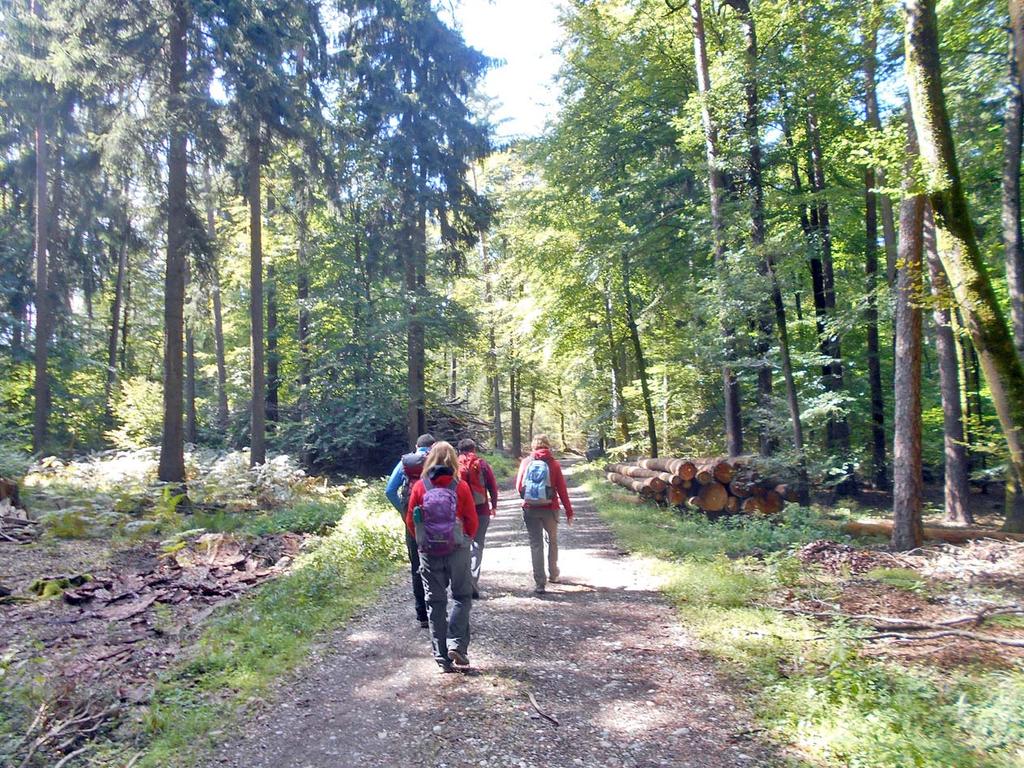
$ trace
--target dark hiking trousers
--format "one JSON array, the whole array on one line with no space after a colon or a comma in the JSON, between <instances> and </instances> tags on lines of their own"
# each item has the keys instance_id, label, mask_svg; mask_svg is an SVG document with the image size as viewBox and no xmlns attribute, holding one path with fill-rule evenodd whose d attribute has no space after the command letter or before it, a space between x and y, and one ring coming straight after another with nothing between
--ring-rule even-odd
<instances>
[{"instance_id":1,"label":"dark hiking trousers","mask_svg":"<svg viewBox=\"0 0 1024 768\"><path fill-rule=\"evenodd\" d=\"M486 536L490 521L490 515L485 513L481 513L478 507L478 527L476 535L471 544L471 571L474 592L479 589L479 582Z\"/></svg>"},{"instance_id":2,"label":"dark hiking trousers","mask_svg":"<svg viewBox=\"0 0 1024 768\"><path fill-rule=\"evenodd\" d=\"M472 579L470 569L470 546L460 546L448 556L420 555L420 572L425 593L428 617L432 639L432 649L435 660L442 664L448 664L448 650L454 648L466 655L470 640L470 611L472 603ZM447 591L450 585L452 596L452 608L449 616L447 608Z\"/></svg>"},{"instance_id":3,"label":"dark hiking trousers","mask_svg":"<svg viewBox=\"0 0 1024 768\"><path fill-rule=\"evenodd\" d=\"M415 538L406 531L406 544L411 570L412 587L415 604L416 615L419 622L428 620L423 580L420 574L420 558L417 544Z\"/></svg>"}]
</instances>

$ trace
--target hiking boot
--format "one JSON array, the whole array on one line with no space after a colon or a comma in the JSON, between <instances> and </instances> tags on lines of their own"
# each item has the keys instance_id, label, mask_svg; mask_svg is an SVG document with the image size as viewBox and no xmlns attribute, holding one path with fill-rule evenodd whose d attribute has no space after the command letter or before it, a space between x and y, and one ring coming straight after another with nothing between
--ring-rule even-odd
<instances>
[{"instance_id":1,"label":"hiking boot","mask_svg":"<svg viewBox=\"0 0 1024 768\"><path fill-rule=\"evenodd\" d=\"M468 656L456 648L451 648L448 652L449 659L456 669L464 669L470 667L470 662Z\"/></svg>"},{"instance_id":2,"label":"hiking boot","mask_svg":"<svg viewBox=\"0 0 1024 768\"><path fill-rule=\"evenodd\" d=\"M546 590L545 586L541 585L540 586L536 586L533 590L535 594L543 594L547 591Z\"/></svg>"},{"instance_id":3,"label":"hiking boot","mask_svg":"<svg viewBox=\"0 0 1024 768\"><path fill-rule=\"evenodd\" d=\"M438 665L440 673L454 673L457 671L450 661L446 660L437 660Z\"/></svg>"},{"instance_id":4,"label":"hiking boot","mask_svg":"<svg viewBox=\"0 0 1024 768\"><path fill-rule=\"evenodd\" d=\"M474 589L472 593L472 599L476 600L480 599L480 592L476 589Z\"/></svg>"},{"instance_id":5,"label":"hiking boot","mask_svg":"<svg viewBox=\"0 0 1024 768\"><path fill-rule=\"evenodd\" d=\"M548 581L552 583L559 583L560 579L560 574L557 573L550 576L549 577Z\"/></svg>"},{"instance_id":6,"label":"hiking boot","mask_svg":"<svg viewBox=\"0 0 1024 768\"><path fill-rule=\"evenodd\" d=\"M429 628L429 621L426 619L420 619L419 622L419 626L422 628Z\"/></svg>"}]
</instances>

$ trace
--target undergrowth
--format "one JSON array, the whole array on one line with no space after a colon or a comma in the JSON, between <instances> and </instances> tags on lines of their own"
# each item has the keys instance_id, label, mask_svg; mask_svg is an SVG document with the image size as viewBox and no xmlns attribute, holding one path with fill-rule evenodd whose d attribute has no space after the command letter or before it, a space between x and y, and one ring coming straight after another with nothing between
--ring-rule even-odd
<instances>
[{"instance_id":1,"label":"undergrowth","mask_svg":"<svg viewBox=\"0 0 1024 768\"><path fill-rule=\"evenodd\" d=\"M188 661L161 679L143 721L151 740L138 768L193 765L199 749L211 745L231 714L249 702L258 700L278 676L304 662L318 634L344 623L355 612L370 603L404 556L404 543L395 516L378 489L364 489L349 500L340 519L314 547L300 556L292 572L267 584L212 620L204 631ZM326 520L325 513L307 507L293 512L316 528ZM268 525L284 524L281 518L269 517Z\"/></svg>"},{"instance_id":2,"label":"undergrowth","mask_svg":"<svg viewBox=\"0 0 1024 768\"><path fill-rule=\"evenodd\" d=\"M791 550L818 538L838 539L837 532L816 510L791 509L777 522L743 516L712 523L700 515L684 515L651 505L626 503L596 475L587 481L587 490L623 545L650 560L652 568L663 577L663 588L704 650L719 659L725 669L751 692L756 717L770 735L818 764L856 768L1016 768L1024 764L1024 670L941 669L922 664L902 665L859 654L861 629L840 625L828 629L804 617L785 614L766 605L765 597L780 590L800 590L806 573ZM874 573L873 578L907 589L919 588L920 576L896 570Z\"/></svg>"}]
</instances>

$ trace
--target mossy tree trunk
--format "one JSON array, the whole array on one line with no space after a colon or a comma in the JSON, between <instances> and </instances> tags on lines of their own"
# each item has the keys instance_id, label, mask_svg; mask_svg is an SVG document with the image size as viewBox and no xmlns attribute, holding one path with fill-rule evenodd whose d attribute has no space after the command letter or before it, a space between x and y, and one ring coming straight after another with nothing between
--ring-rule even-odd
<instances>
[{"instance_id":1,"label":"mossy tree trunk","mask_svg":"<svg viewBox=\"0 0 1024 768\"><path fill-rule=\"evenodd\" d=\"M905 0L906 26L905 31L906 73L924 168L926 192L935 214L937 229L945 242L940 251L941 259L981 364L1006 441L1010 458L1006 528L1010 530L1024 530L1024 505L1021 496L1021 483L1024 478L1024 441L1020 432L1024 421L1024 369L993 287L973 229L965 193L960 177L943 89L940 64L938 28L934 0Z\"/></svg>"}]
</instances>

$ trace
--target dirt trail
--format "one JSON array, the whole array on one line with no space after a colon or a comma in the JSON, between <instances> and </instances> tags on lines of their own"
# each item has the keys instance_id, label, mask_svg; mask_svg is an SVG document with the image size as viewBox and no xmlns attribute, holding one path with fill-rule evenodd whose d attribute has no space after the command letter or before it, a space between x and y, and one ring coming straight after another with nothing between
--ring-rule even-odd
<instances>
[{"instance_id":1,"label":"dirt trail","mask_svg":"<svg viewBox=\"0 0 1024 768\"><path fill-rule=\"evenodd\" d=\"M742 708L714 672L710 662L697 653L644 568L620 551L581 490L570 488L578 519L572 529L560 526L562 583L549 585L546 596L533 595L526 533L514 494L503 492L499 512L489 531L481 587L483 599L473 604L471 655L473 674L441 674L430 656L428 634L416 625L407 578L386 592L377 606L324 644L304 670L284 681L271 701L260 704L231 732L242 735L221 746L205 765L244 768L320 768L414 766L539 768L685 766L766 766L778 763L777 757L751 739ZM527 694L559 722L557 726L536 714Z\"/></svg>"}]
</instances>

